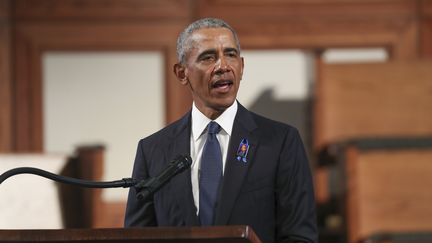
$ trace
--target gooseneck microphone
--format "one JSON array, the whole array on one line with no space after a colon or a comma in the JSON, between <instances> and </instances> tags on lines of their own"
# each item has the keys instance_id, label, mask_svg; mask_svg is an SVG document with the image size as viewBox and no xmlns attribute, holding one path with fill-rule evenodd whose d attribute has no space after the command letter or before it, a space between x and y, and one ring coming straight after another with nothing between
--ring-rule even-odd
<instances>
[{"instance_id":1,"label":"gooseneck microphone","mask_svg":"<svg viewBox=\"0 0 432 243\"><path fill-rule=\"evenodd\" d=\"M191 157L188 155L181 155L172 160L169 164L158 176L142 181L135 186L137 193L136 197L141 200L151 195L158 190L164 185L172 178L176 175L191 167L192 161Z\"/></svg>"},{"instance_id":2,"label":"gooseneck microphone","mask_svg":"<svg viewBox=\"0 0 432 243\"><path fill-rule=\"evenodd\" d=\"M121 187L125 188L132 187L137 191L137 198L141 200L152 195L171 179L176 175L191 167L192 161L190 155L181 155L173 159L165 169L157 176L139 181L133 178L124 178L121 180L106 182L100 182L78 179L59 175L33 167L21 167L9 170L0 175L0 184L8 178L18 174L34 174L62 183L91 188L116 188Z\"/></svg>"},{"instance_id":3,"label":"gooseneck microphone","mask_svg":"<svg viewBox=\"0 0 432 243\"><path fill-rule=\"evenodd\" d=\"M124 187L124 188L133 186L138 183L135 179L131 178L123 178L122 180L107 182L98 182L92 181L73 178L59 175L40 169L32 167L19 167L7 171L0 175L0 184L8 178L15 175L22 174L32 174L47 178L61 183L75 185L90 188L111 188Z\"/></svg>"}]
</instances>

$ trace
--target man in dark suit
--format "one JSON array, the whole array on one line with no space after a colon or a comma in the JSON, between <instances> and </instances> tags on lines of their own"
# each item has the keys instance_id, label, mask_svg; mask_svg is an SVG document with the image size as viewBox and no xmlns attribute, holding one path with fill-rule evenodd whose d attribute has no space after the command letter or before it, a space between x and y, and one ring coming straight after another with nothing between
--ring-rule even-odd
<instances>
[{"instance_id":1,"label":"man in dark suit","mask_svg":"<svg viewBox=\"0 0 432 243\"><path fill-rule=\"evenodd\" d=\"M316 214L311 175L306 155L298 131L293 127L262 117L247 110L236 101L237 92L242 78L244 62L240 54L240 45L235 31L224 21L217 19L201 19L188 26L180 35L177 42L177 53L179 61L174 67L174 72L181 84L189 87L194 101L191 110L182 118L156 133L139 141L133 172L133 178L142 179L157 176L166 166L169 161L182 154L190 154L193 161L191 168L175 177L151 198L142 201L136 200L136 191L130 190L127 206L125 222L125 227L146 226L187 226L210 225L250 225L263 242L317 242Z\"/></svg>"}]
</instances>

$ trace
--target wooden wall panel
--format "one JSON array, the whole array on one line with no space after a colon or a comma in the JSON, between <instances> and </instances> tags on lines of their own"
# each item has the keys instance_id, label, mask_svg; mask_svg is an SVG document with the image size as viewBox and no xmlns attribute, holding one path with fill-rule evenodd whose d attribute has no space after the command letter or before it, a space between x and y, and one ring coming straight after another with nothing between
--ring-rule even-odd
<instances>
[{"instance_id":1,"label":"wooden wall panel","mask_svg":"<svg viewBox=\"0 0 432 243\"><path fill-rule=\"evenodd\" d=\"M15 15L18 19L37 20L43 20L82 19L90 20L105 19L118 21L135 19L139 21L146 20L154 21L156 19L162 20L183 19L188 18L191 5L190 0L123 0L119 1L115 0L93 0L89 1L75 0L64 0L60 1L56 0L15 0Z\"/></svg>"},{"instance_id":2,"label":"wooden wall panel","mask_svg":"<svg viewBox=\"0 0 432 243\"><path fill-rule=\"evenodd\" d=\"M432 16L432 1L428 0L420 0L419 4L419 8L421 17L427 17L431 18Z\"/></svg>"},{"instance_id":3,"label":"wooden wall panel","mask_svg":"<svg viewBox=\"0 0 432 243\"><path fill-rule=\"evenodd\" d=\"M265 1L257 0L202 0L197 2L199 15L204 16L209 16L215 14L227 20L238 22L258 22L262 21L267 22L278 22L282 20L310 17L318 17L353 16L361 17L366 16L390 16L411 15L416 9L415 1L409 0L366 0L362 1L356 0L269 0Z\"/></svg>"},{"instance_id":4,"label":"wooden wall panel","mask_svg":"<svg viewBox=\"0 0 432 243\"><path fill-rule=\"evenodd\" d=\"M424 189L432 187L432 180L430 176L432 172L432 149L373 150L369 151L360 151L352 147L347 152L346 170L347 186L347 222L349 237L349 242L353 243L377 233L432 231L432 225L432 194L425 193Z\"/></svg>"},{"instance_id":5,"label":"wooden wall panel","mask_svg":"<svg viewBox=\"0 0 432 243\"><path fill-rule=\"evenodd\" d=\"M432 135L432 97L431 93L432 87L432 61L418 61L416 62L402 62L375 64L331 64L322 66L320 77L321 85L317 87L315 114L315 145L317 149L323 148L331 144L336 144L354 139L384 137L419 137Z\"/></svg>"},{"instance_id":6,"label":"wooden wall panel","mask_svg":"<svg viewBox=\"0 0 432 243\"><path fill-rule=\"evenodd\" d=\"M281 1L277 0L267 1L250 1L204 0L198 2L197 12L199 17L214 16L226 19L238 31L243 48L277 49L282 48L306 48L313 49L335 47L388 47L392 53L394 59L412 59L418 56L417 43L417 6L415 1L408 0L346 1L335 0L325 1Z\"/></svg>"},{"instance_id":7,"label":"wooden wall panel","mask_svg":"<svg viewBox=\"0 0 432 243\"><path fill-rule=\"evenodd\" d=\"M19 34L15 34L15 50L14 57L15 61L14 76L14 107L16 110L14 114L15 127L14 136L14 152L42 152L42 138L36 135L42 134L42 122L39 118L43 115L37 113L41 111L41 101L37 100L37 97L41 98L41 92L40 85L41 79L35 76L35 72L39 72L33 67L41 60L37 60L36 50L31 42L22 38Z\"/></svg>"},{"instance_id":8,"label":"wooden wall panel","mask_svg":"<svg viewBox=\"0 0 432 243\"><path fill-rule=\"evenodd\" d=\"M420 47L421 51L421 56L427 58L432 58L432 18L428 18L430 19L426 19L422 20L421 27Z\"/></svg>"},{"instance_id":9,"label":"wooden wall panel","mask_svg":"<svg viewBox=\"0 0 432 243\"><path fill-rule=\"evenodd\" d=\"M420 34L420 48L422 57L431 58L432 58L432 1L428 0L422 0L421 3L420 8L421 12L420 10L421 17L420 15L421 22L420 29L421 29Z\"/></svg>"},{"instance_id":10,"label":"wooden wall panel","mask_svg":"<svg viewBox=\"0 0 432 243\"><path fill-rule=\"evenodd\" d=\"M10 2L9 0L0 0L0 152L8 152L12 151L12 98L11 93L12 89L11 64L10 66L11 54L11 39Z\"/></svg>"}]
</instances>

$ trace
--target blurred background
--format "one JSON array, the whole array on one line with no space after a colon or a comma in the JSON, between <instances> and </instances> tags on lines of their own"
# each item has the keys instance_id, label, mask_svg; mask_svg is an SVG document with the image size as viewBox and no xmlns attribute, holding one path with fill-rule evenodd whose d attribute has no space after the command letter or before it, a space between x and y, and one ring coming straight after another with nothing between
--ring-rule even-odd
<instances>
[{"instance_id":1,"label":"blurred background","mask_svg":"<svg viewBox=\"0 0 432 243\"><path fill-rule=\"evenodd\" d=\"M191 101L189 90L178 83L171 69L176 60L176 37L190 22L203 17L217 17L226 20L238 33L245 62L245 70L238 97L239 102L256 113L293 125L299 129L307 150L314 177L321 242L414 242L432 242L432 193L428 191L432 186L432 9L432 1L424 0L152 0L0 0L0 173L17 166L33 166L74 177L107 181L130 177L138 141L179 118L190 109ZM32 176L24 178L20 176L6 181L0 187L0 228L34 228L121 227L128 189L92 190L60 185Z\"/></svg>"}]
</instances>

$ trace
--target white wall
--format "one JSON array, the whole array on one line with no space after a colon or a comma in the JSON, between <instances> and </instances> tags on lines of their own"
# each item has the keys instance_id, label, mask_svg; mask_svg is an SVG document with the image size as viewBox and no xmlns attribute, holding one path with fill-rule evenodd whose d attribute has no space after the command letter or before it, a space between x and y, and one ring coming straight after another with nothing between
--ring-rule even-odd
<instances>
[{"instance_id":1,"label":"white wall","mask_svg":"<svg viewBox=\"0 0 432 243\"><path fill-rule=\"evenodd\" d=\"M244 58L245 65L244 74L238 96L238 100L248 108L261 93L265 89L273 89L274 99L305 99L308 95L310 77L313 72L310 67L310 55L304 51L298 50L248 50L241 53Z\"/></svg>"},{"instance_id":2,"label":"white wall","mask_svg":"<svg viewBox=\"0 0 432 243\"><path fill-rule=\"evenodd\" d=\"M43 58L43 91L44 147L46 152L53 152L72 153L77 145L90 144L105 144L106 150L104 180L116 180L131 176L132 167L138 140L160 129L164 124L165 119L164 96L163 57L161 53L155 52L47 52ZM106 189L102 195L108 200L125 200L127 193L127 189Z\"/></svg>"},{"instance_id":3,"label":"white wall","mask_svg":"<svg viewBox=\"0 0 432 243\"><path fill-rule=\"evenodd\" d=\"M384 62L388 60L388 51L384 48L331 48L326 50L323 54L323 62L328 63L354 63L375 62Z\"/></svg>"}]
</instances>

